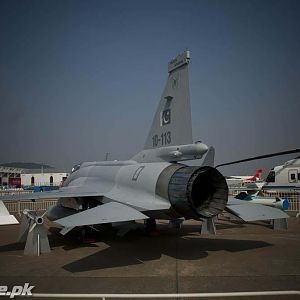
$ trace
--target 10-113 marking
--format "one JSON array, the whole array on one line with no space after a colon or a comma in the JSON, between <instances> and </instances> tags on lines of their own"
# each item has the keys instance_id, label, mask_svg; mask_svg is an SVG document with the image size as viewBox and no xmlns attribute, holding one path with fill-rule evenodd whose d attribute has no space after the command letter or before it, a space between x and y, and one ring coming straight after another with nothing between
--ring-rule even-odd
<instances>
[{"instance_id":1,"label":"10-113 marking","mask_svg":"<svg viewBox=\"0 0 300 300\"><path fill-rule=\"evenodd\" d=\"M163 146L167 145L171 143L171 133L169 130L168 132L162 133L160 136L156 135L155 135L152 137L153 147L156 147L160 145Z\"/></svg>"}]
</instances>

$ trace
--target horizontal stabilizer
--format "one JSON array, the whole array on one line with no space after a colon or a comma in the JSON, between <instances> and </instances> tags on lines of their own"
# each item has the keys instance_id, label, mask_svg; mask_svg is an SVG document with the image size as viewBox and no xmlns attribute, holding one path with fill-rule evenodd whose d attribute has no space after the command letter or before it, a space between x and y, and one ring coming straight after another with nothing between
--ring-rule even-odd
<instances>
[{"instance_id":1,"label":"horizontal stabilizer","mask_svg":"<svg viewBox=\"0 0 300 300\"><path fill-rule=\"evenodd\" d=\"M227 206L238 205L243 205L248 203L244 201L246 200L241 200L231 196L229 196L228 199Z\"/></svg>"},{"instance_id":2,"label":"horizontal stabilizer","mask_svg":"<svg viewBox=\"0 0 300 300\"><path fill-rule=\"evenodd\" d=\"M59 224L65 227L71 227L88 225L119 222L134 220L143 219L147 219L148 217L142 213L132 208L120 203L114 202L110 202L81 212L80 212L67 217L56 220L55 223Z\"/></svg>"},{"instance_id":3,"label":"horizontal stabilizer","mask_svg":"<svg viewBox=\"0 0 300 300\"><path fill-rule=\"evenodd\" d=\"M12 215L10 215L6 207L2 201L0 201L0 225L4 225L17 224L19 223L16 218Z\"/></svg>"},{"instance_id":4,"label":"horizontal stabilizer","mask_svg":"<svg viewBox=\"0 0 300 300\"><path fill-rule=\"evenodd\" d=\"M289 217L286 213L281 210L263 205L250 203L245 203L241 204L227 205L226 210L232 213L247 222L252 221L264 220L288 218ZM244 202L246 201L239 200L239 201Z\"/></svg>"},{"instance_id":5,"label":"horizontal stabilizer","mask_svg":"<svg viewBox=\"0 0 300 300\"><path fill-rule=\"evenodd\" d=\"M73 229L75 227L64 227L64 228L60 230L60 234L65 235Z\"/></svg>"}]
</instances>

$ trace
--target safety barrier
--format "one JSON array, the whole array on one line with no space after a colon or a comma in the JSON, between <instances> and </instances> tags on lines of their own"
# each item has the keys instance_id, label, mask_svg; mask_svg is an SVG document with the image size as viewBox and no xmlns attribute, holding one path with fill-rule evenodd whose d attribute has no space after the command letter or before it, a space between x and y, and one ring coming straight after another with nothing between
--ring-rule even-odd
<instances>
[{"instance_id":1,"label":"safety barrier","mask_svg":"<svg viewBox=\"0 0 300 300\"><path fill-rule=\"evenodd\" d=\"M265 196L272 197L287 198L289 202L289 207L287 211L294 212L300 212L300 193L294 192L273 192L264 191L263 193Z\"/></svg>"},{"instance_id":2,"label":"safety barrier","mask_svg":"<svg viewBox=\"0 0 300 300\"><path fill-rule=\"evenodd\" d=\"M16 195L29 194L34 192L31 190L15 189L11 190L1 190L0 192L0 196L5 196Z\"/></svg>"},{"instance_id":3,"label":"safety barrier","mask_svg":"<svg viewBox=\"0 0 300 300\"><path fill-rule=\"evenodd\" d=\"M214 298L237 297L251 297L255 296L259 297L268 296L273 296L271 297L280 296L295 295L300 296L300 291L296 290L291 290L289 291L265 291L243 292L236 292L214 293L191 293L157 294L61 294L39 293L33 293L30 297L41 298L66 298L73 299L77 298L82 299L88 298L97 299L103 299L101 300L117 298L122 299L133 299L140 298L145 299L174 298L190 299L191 298Z\"/></svg>"},{"instance_id":4,"label":"safety barrier","mask_svg":"<svg viewBox=\"0 0 300 300\"><path fill-rule=\"evenodd\" d=\"M26 208L31 210L40 211L46 210L47 208L56 204L57 200L55 199L48 199L46 200L36 200L35 202L28 200L19 200L13 201L11 200L7 201L3 201L5 204L9 212L14 214L18 214L20 215L22 211ZM289 207L288 212L300 212L300 193L282 192L264 192L265 196L285 198L287 198L289 202Z\"/></svg>"},{"instance_id":5,"label":"safety barrier","mask_svg":"<svg viewBox=\"0 0 300 300\"><path fill-rule=\"evenodd\" d=\"M289 202L289 207L287 211L290 212L300 212L300 193L298 192L279 192L273 191L267 192L269 191L263 191L263 195L267 197L272 197L287 198ZM242 191L244 191L244 189L240 187L235 189L230 190L230 195L232 196L236 196Z\"/></svg>"},{"instance_id":6,"label":"safety barrier","mask_svg":"<svg viewBox=\"0 0 300 300\"><path fill-rule=\"evenodd\" d=\"M43 211L47 210L50 206L56 205L57 201L56 199L50 199L44 200L37 200L33 202L34 201L27 200L7 201L3 201L8 210L11 214L16 214L21 215L24 209L27 209L37 211Z\"/></svg>"}]
</instances>

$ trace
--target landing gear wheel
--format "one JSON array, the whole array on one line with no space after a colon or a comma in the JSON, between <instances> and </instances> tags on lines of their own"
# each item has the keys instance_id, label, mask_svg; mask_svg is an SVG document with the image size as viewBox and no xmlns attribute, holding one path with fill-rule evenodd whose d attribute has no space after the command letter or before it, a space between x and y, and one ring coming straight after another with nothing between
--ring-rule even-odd
<instances>
[{"instance_id":1,"label":"landing gear wheel","mask_svg":"<svg viewBox=\"0 0 300 300\"><path fill-rule=\"evenodd\" d=\"M144 223L145 223L146 228L145 229L146 234L147 234L151 236L155 236L159 235L159 232L157 231L156 220L152 218L148 218L150 219L146 219Z\"/></svg>"},{"instance_id":2,"label":"landing gear wheel","mask_svg":"<svg viewBox=\"0 0 300 300\"><path fill-rule=\"evenodd\" d=\"M91 230L90 226L84 226L81 228L80 237L80 241L83 243L87 244L91 243L95 243L96 240L95 239L92 233L92 228Z\"/></svg>"}]
</instances>

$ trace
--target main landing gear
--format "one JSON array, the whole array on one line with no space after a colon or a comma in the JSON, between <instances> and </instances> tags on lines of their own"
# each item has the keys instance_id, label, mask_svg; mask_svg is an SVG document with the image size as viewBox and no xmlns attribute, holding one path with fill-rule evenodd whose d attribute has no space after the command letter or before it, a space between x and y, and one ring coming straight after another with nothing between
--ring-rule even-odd
<instances>
[{"instance_id":1,"label":"main landing gear","mask_svg":"<svg viewBox=\"0 0 300 300\"><path fill-rule=\"evenodd\" d=\"M145 231L147 235L152 236L157 236L159 235L159 231L157 231L157 229L156 220L152 218L151 218L144 220L145 227Z\"/></svg>"}]
</instances>

